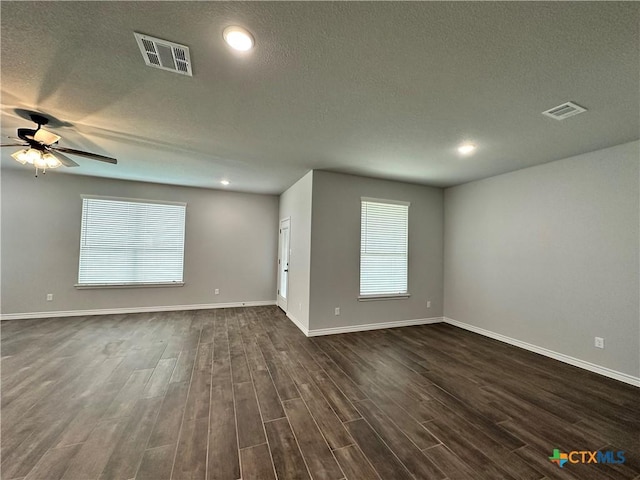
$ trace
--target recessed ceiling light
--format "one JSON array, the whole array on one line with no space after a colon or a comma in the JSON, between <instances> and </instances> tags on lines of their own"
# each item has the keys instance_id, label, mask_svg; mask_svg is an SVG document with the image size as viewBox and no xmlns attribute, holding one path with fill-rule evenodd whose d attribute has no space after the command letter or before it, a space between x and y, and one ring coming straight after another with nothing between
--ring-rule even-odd
<instances>
[{"instance_id":1,"label":"recessed ceiling light","mask_svg":"<svg viewBox=\"0 0 640 480\"><path fill-rule=\"evenodd\" d=\"M472 153L476 148L477 147L473 144L469 143L461 144L458 148L458 152L464 155L466 155Z\"/></svg>"},{"instance_id":2,"label":"recessed ceiling light","mask_svg":"<svg viewBox=\"0 0 640 480\"><path fill-rule=\"evenodd\" d=\"M229 26L223 30L223 38L230 47L236 50L243 51L247 51L254 47L254 39L250 32L243 28L238 26Z\"/></svg>"},{"instance_id":3,"label":"recessed ceiling light","mask_svg":"<svg viewBox=\"0 0 640 480\"><path fill-rule=\"evenodd\" d=\"M230 184L231 183L227 180L223 180L220 182L221 184L226 186Z\"/></svg>"}]
</instances>

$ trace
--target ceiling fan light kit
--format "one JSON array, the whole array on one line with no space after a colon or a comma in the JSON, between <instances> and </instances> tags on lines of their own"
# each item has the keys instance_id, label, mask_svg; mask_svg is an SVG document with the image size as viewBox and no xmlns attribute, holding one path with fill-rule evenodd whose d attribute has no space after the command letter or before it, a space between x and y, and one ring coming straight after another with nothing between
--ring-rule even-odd
<instances>
[{"instance_id":1,"label":"ceiling fan light kit","mask_svg":"<svg viewBox=\"0 0 640 480\"><path fill-rule=\"evenodd\" d=\"M12 156L15 160L22 164L29 164L34 166L36 170L36 178L38 174L38 170L42 170L45 174L47 169L54 169L61 166L62 162L52 154L47 152L45 153L34 148L30 148L17 151Z\"/></svg>"},{"instance_id":2,"label":"ceiling fan light kit","mask_svg":"<svg viewBox=\"0 0 640 480\"><path fill-rule=\"evenodd\" d=\"M46 169L52 169L60 167L62 164L52 153L45 153L33 148L29 148L28 150L22 149L11 155L15 160L22 164L29 164L33 165L37 168L45 170Z\"/></svg>"}]
</instances>

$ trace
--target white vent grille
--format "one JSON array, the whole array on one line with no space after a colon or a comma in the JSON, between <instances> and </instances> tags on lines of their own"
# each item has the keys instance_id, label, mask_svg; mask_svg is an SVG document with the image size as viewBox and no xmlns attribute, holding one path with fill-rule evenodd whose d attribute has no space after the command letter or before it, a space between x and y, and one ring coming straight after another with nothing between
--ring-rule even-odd
<instances>
[{"instance_id":1,"label":"white vent grille","mask_svg":"<svg viewBox=\"0 0 640 480\"><path fill-rule=\"evenodd\" d=\"M567 102L552 108L546 111L542 112L542 114L557 120L562 120L567 118L581 113L588 110L572 102Z\"/></svg>"},{"instance_id":2,"label":"white vent grille","mask_svg":"<svg viewBox=\"0 0 640 480\"><path fill-rule=\"evenodd\" d=\"M185 75L192 76L192 71L189 50L190 49L186 46L134 32L135 37L146 65L152 67L170 71Z\"/></svg>"}]
</instances>

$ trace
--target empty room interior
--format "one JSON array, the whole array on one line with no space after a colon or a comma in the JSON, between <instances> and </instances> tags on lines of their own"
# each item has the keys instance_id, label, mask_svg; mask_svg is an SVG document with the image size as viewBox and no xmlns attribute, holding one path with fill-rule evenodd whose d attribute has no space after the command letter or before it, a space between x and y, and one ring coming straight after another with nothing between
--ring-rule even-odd
<instances>
[{"instance_id":1,"label":"empty room interior","mask_svg":"<svg viewBox=\"0 0 640 480\"><path fill-rule=\"evenodd\" d=\"M640 4L635 2L59 2L1 1L1 40L1 442L0 477L4 480L496 480L640 480Z\"/></svg>"}]
</instances>

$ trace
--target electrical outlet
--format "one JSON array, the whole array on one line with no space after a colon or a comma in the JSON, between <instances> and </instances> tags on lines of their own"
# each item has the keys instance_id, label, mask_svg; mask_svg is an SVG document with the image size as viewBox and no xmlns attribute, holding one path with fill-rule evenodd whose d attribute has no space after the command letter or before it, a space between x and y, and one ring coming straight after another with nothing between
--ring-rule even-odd
<instances>
[{"instance_id":1,"label":"electrical outlet","mask_svg":"<svg viewBox=\"0 0 640 480\"><path fill-rule=\"evenodd\" d=\"M427 308L431 308L431 301L427 301Z\"/></svg>"},{"instance_id":2,"label":"electrical outlet","mask_svg":"<svg viewBox=\"0 0 640 480\"><path fill-rule=\"evenodd\" d=\"M214 291L214 294L217 295L220 293L219 289L216 288Z\"/></svg>"},{"instance_id":3,"label":"electrical outlet","mask_svg":"<svg viewBox=\"0 0 640 480\"><path fill-rule=\"evenodd\" d=\"M334 311L335 316L339 316L340 314L340 308L338 307L336 307Z\"/></svg>"},{"instance_id":4,"label":"electrical outlet","mask_svg":"<svg viewBox=\"0 0 640 480\"><path fill-rule=\"evenodd\" d=\"M46 295L46 300L48 301L52 301L53 299L53 294L50 293Z\"/></svg>"},{"instance_id":5,"label":"electrical outlet","mask_svg":"<svg viewBox=\"0 0 640 480\"><path fill-rule=\"evenodd\" d=\"M605 348L604 343L604 338L600 337L595 337L595 341L594 343L595 347L603 349Z\"/></svg>"}]
</instances>

